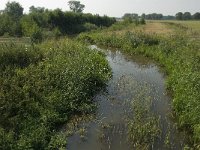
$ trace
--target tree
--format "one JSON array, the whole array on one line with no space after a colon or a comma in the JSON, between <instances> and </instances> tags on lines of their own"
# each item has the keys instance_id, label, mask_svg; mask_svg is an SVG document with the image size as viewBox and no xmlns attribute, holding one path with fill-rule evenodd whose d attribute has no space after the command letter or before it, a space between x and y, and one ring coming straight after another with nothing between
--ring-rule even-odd
<instances>
[{"instance_id":1,"label":"tree","mask_svg":"<svg viewBox=\"0 0 200 150\"><path fill-rule=\"evenodd\" d=\"M147 14L145 17L145 19L154 20L159 20L163 19L163 15L161 14L153 13L151 14Z\"/></svg>"},{"instance_id":2,"label":"tree","mask_svg":"<svg viewBox=\"0 0 200 150\"><path fill-rule=\"evenodd\" d=\"M146 14L144 12L141 16L141 18L145 19L146 18Z\"/></svg>"},{"instance_id":3,"label":"tree","mask_svg":"<svg viewBox=\"0 0 200 150\"><path fill-rule=\"evenodd\" d=\"M38 43L42 41L42 33L40 28L35 21L31 17L27 15L28 16L24 16L21 20L22 28L23 35L31 38L31 41L34 43Z\"/></svg>"},{"instance_id":4,"label":"tree","mask_svg":"<svg viewBox=\"0 0 200 150\"><path fill-rule=\"evenodd\" d=\"M24 10L22 6L17 2L8 2L6 5L6 7L4 11L4 13L8 14L10 16L15 20L17 20L22 17L23 13L23 9Z\"/></svg>"},{"instance_id":5,"label":"tree","mask_svg":"<svg viewBox=\"0 0 200 150\"><path fill-rule=\"evenodd\" d=\"M183 15L183 20L188 20L192 19L191 13L189 12L185 12Z\"/></svg>"},{"instance_id":6,"label":"tree","mask_svg":"<svg viewBox=\"0 0 200 150\"><path fill-rule=\"evenodd\" d=\"M178 12L175 16L177 20L183 20L183 13L182 12Z\"/></svg>"},{"instance_id":7,"label":"tree","mask_svg":"<svg viewBox=\"0 0 200 150\"><path fill-rule=\"evenodd\" d=\"M36 7L33 6L29 7L29 13L42 13L46 10L45 9L44 7Z\"/></svg>"},{"instance_id":8,"label":"tree","mask_svg":"<svg viewBox=\"0 0 200 150\"><path fill-rule=\"evenodd\" d=\"M132 15L133 19L138 19L138 14L134 13Z\"/></svg>"},{"instance_id":9,"label":"tree","mask_svg":"<svg viewBox=\"0 0 200 150\"><path fill-rule=\"evenodd\" d=\"M131 13L125 13L122 18L124 19L129 18L129 19L133 19L133 17Z\"/></svg>"},{"instance_id":10,"label":"tree","mask_svg":"<svg viewBox=\"0 0 200 150\"><path fill-rule=\"evenodd\" d=\"M198 20L200 19L200 13L198 12L193 15L193 19Z\"/></svg>"},{"instance_id":11,"label":"tree","mask_svg":"<svg viewBox=\"0 0 200 150\"><path fill-rule=\"evenodd\" d=\"M76 13L80 13L83 12L83 11L85 7L85 5L81 4L80 1L76 1L72 0L73 1L69 1L68 4L71 10Z\"/></svg>"}]
</instances>

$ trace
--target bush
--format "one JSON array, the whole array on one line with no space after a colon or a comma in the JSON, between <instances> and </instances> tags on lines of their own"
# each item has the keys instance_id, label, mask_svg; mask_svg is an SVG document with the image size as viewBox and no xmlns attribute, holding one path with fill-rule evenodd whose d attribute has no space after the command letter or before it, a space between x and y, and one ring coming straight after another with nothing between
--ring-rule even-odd
<instances>
[{"instance_id":1,"label":"bush","mask_svg":"<svg viewBox=\"0 0 200 150\"><path fill-rule=\"evenodd\" d=\"M85 31L90 31L98 29L98 27L94 24L89 23L85 23L84 25Z\"/></svg>"},{"instance_id":2,"label":"bush","mask_svg":"<svg viewBox=\"0 0 200 150\"><path fill-rule=\"evenodd\" d=\"M57 126L68 121L71 116L75 114L82 114L91 112L95 108L91 98L99 89L103 87L110 76L110 69L107 62L104 57L96 52L89 49L79 43L69 40L62 40L60 41L52 41L46 42L40 45L35 45L27 47L19 45L8 45L0 46L1 57L0 80L1 85L0 90L0 149L49 149L63 147L66 141L65 136L60 136L56 130Z\"/></svg>"}]
</instances>

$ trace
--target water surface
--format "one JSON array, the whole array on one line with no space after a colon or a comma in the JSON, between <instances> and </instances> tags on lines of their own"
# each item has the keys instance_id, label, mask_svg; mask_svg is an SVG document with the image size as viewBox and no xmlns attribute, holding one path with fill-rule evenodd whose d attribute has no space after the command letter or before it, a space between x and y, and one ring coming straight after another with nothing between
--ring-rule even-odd
<instances>
[{"instance_id":1,"label":"water surface","mask_svg":"<svg viewBox=\"0 0 200 150\"><path fill-rule=\"evenodd\" d=\"M153 106L152 110L154 114L160 117L161 127L162 133L160 138L152 145L152 149L183 149L183 136L176 129L173 123L170 118L171 109L170 104L170 99L166 92L164 81L164 75L159 69L155 63L151 61L146 58L139 56L126 56L117 50L109 50L101 49L95 46L91 46L92 49L95 49L106 53L106 57L112 70L113 75L107 86L106 91L101 92L95 96L94 101L98 103L98 108L96 112L96 118L88 122L80 123L79 128L68 140L68 144L67 149L72 150L131 150L132 148L128 140L127 129L127 122L130 118L135 116L132 113L131 100L132 102L139 91L144 91L146 96L150 96L152 98ZM166 140L166 135L168 135L170 141L170 145L166 146L165 144Z\"/></svg>"}]
</instances>

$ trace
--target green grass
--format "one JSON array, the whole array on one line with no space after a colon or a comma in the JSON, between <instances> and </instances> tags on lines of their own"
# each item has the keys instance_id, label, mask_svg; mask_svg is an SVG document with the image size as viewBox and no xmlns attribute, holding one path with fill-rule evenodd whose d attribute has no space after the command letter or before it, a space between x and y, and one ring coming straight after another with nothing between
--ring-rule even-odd
<instances>
[{"instance_id":1,"label":"green grass","mask_svg":"<svg viewBox=\"0 0 200 150\"><path fill-rule=\"evenodd\" d=\"M162 21L162 23L167 24L169 28L173 28L174 30L179 32L179 34L181 34L185 35L191 39L189 40L194 40L194 42L199 43L200 43L199 41L200 39L200 21Z\"/></svg>"},{"instance_id":2,"label":"green grass","mask_svg":"<svg viewBox=\"0 0 200 150\"><path fill-rule=\"evenodd\" d=\"M169 20L171 21L163 21L166 22L170 22L183 25L183 26L187 26L187 27L197 31L200 31L200 21L178 21L172 20L174 21Z\"/></svg>"},{"instance_id":3,"label":"green grass","mask_svg":"<svg viewBox=\"0 0 200 150\"><path fill-rule=\"evenodd\" d=\"M102 88L110 77L110 69L106 60L102 54L91 50L85 46L77 42L67 39L56 41L48 41L38 45L27 46L23 44L0 44L0 114L0 149L56 149L66 147L67 140L65 134L59 132L59 126L68 122L73 115L80 115L90 113L94 110L95 106L92 100L93 95Z\"/></svg>"},{"instance_id":4,"label":"green grass","mask_svg":"<svg viewBox=\"0 0 200 150\"><path fill-rule=\"evenodd\" d=\"M21 38L7 37L0 37L0 43L12 43L25 44L30 44L31 42L30 38L25 38L27 37Z\"/></svg>"},{"instance_id":5,"label":"green grass","mask_svg":"<svg viewBox=\"0 0 200 150\"><path fill-rule=\"evenodd\" d=\"M141 54L156 60L162 66L163 66L168 75L166 82L167 88L173 93L172 100L173 107L174 113L177 118L178 127L187 131L192 134L192 142L195 148L200 145L200 114L199 116L200 108L200 68L200 52L199 50L200 46L192 40L185 32L185 27L175 25L170 27L179 28L179 32L175 32L175 33L168 37L163 37L153 34L146 34L142 32L128 32L121 34L116 34L115 32L108 34L104 30L97 33L81 34L78 39L80 40L87 41L94 44L103 45L109 47L114 47L119 48L126 53L130 55ZM124 27L126 31L126 26L124 26Z\"/></svg>"}]
</instances>

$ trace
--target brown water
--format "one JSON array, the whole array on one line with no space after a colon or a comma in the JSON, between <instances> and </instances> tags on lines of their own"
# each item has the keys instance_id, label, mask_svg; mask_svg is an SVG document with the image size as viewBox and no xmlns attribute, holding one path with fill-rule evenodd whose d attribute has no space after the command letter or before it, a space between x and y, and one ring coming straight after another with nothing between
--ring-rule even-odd
<instances>
[{"instance_id":1,"label":"brown water","mask_svg":"<svg viewBox=\"0 0 200 150\"><path fill-rule=\"evenodd\" d=\"M152 111L154 114L160 117L161 127L162 132L161 137L154 142L151 149L183 149L184 138L183 134L177 131L173 122L170 118L171 109L170 104L170 99L166 92L164 81L164 75L154 63L146 58L139 56L132 57L126 56L119 51L115 50L105 50L98 48L95 46L91 46L92 49L96 49L102 51L106 53L106 57L112 69L113 74L112 78L108 83L106 90L99 93L94 99L98 104L98 108L96 112L96 118L88 122L80 123L79 128L72 136L68 138L68 142L67 149L72 150L130 150L132 149L127 137L127 120L135 116L132 113L131 102L136 94L144 89L148 89L145 94L152 97L153 106ZM165 143L166 137L168 134L170 145L166 146ZM79 129L84 130L84 135Z\"/></svg>"}]
</instances>

